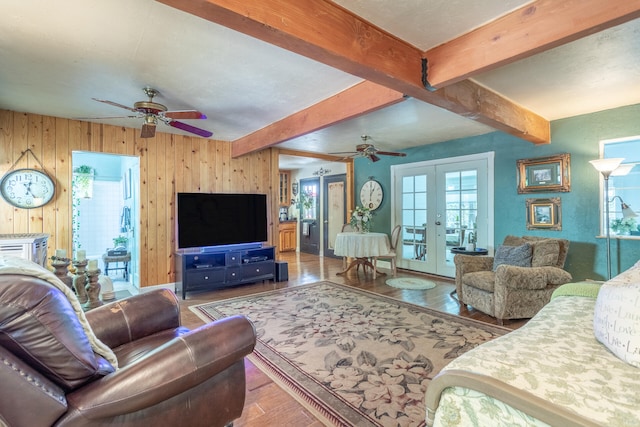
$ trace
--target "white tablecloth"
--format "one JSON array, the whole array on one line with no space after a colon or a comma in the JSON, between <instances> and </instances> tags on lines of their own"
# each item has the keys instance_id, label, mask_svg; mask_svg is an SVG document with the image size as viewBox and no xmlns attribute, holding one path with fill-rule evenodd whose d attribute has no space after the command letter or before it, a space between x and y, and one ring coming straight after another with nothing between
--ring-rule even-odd
<instances>
[{"instance_id":1,"label":"white tablecloth","mask_svg":"<svg viewBox=\"0 0 640 427\"><path fill-rule=\"evenodd\" d=\"M334 254L338 256L342 256L358 258L373 257L388 254L390 250L390 245L388 236L384 233L368 232L370 233L346 232L337 234L335 243Z\"/></svg>"}]
</instances>

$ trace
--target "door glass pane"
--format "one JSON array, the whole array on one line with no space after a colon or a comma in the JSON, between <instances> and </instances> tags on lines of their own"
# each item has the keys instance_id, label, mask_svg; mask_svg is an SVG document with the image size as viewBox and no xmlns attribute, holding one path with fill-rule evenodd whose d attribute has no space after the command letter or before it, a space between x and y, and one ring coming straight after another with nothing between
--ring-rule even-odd
<instances>
[{"instance_id":1,"label":"door glass pane","mask_svg":"<svg viewBox=\"0 0 640 427\"><path fill-rule=\"evenodd\" d=\"M446 225L446 261L448 265L453 263L453 255L450 250L453 247L465 247L470 243L475 243L475 239L477 235L477 226L476 222L478 205L477 201L478 185L477 174L477 170L468 170L464 171L447 172L445 176L446 185L445 194L446 205L445 209Z\"/></svg>"},{"instance_id":2,"label":"door glass pane","mask_svg":"<svg viewBox=\"0 0 640 427\"><path fill-rule=\"evenodd\" d=\"M402 232L401 236L402 246L402 258L420 260L424 260L426 255L426 234L427 212L427 175L416 175L414 176L405 176L402 180Z\"/></svg>"},{"instance_id":3,"label":"door glass pane","mask_svg":"<svg viewBox=\"0 0 640 427\"><path fill-rule=\"evenodd\" d=\"M302 219L316 219L317 191L317 185L303 185L301 192L301 214Z\"/></svg>"}]
</instances>

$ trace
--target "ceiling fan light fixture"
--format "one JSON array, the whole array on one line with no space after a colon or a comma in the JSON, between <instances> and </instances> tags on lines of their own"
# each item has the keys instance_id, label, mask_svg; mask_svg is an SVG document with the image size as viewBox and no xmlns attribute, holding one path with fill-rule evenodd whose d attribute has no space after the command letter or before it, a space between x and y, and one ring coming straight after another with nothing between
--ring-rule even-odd
<instances>
[{"instance_id":1,"label":"ceiling fan light fixture","mask_svg":"<svg viewBox=\"0 0 640 427\"><path fill-rule=\"evenodd\" d=\"M144 123L141 129L141 138L151 138L155 136L157 120L156 116L152 114L147 114L144 118Z\"/></svg>"}]
</instances>

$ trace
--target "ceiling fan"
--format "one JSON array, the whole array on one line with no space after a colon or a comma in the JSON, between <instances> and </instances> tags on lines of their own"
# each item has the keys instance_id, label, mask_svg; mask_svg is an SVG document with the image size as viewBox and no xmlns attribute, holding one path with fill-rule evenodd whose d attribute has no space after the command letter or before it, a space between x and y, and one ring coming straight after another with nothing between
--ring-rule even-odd
<instances>
[{"instance_id":1,"label":"ceiling fan","mask_svg":"<svg viewBox=\"0 0 640 427\"><path fill-rule=\"evenodd\" d=\"M379 155L383 155L392 156L402 157L406 156L406 153L396 152L381 151L375 148L373 144L366 142L372 138L367 135L362 135L361 138L363 143L356 146L356 152L340 152L328 153L331 154L344 154L348 155L344 158L357 157L368 157L371 161L376 162L380 160Z\"/></svg>"},{"instance_id":2,"label":"ceiling fan","mask_svg":"<svg viewBox=\"0 0 640 427\"><path fill-rule=\"evenodd\" d=\"M93 98L93 100L131 111L137 114L135 115L115 117L101 117L96 119L131 118L142 118L144 122L141 129L141 138L151 138L155 136L157 122L160 121L172 127L186 131L206 138L212 136L212 132L175 120L178 119L207 119L206 115L196 110L168 111L167 107L159 103L153 102L153 98L160 92L152 88L146 87L141 90L150 98L146 101L135 102L133 108L112 101Z\"/></svg>"}]
</instances>

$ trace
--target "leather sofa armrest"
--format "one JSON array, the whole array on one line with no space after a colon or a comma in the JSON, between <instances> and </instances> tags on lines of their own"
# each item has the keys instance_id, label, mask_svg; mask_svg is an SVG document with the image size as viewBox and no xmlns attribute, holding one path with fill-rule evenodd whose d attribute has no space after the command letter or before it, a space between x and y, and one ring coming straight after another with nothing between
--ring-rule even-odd
<instances>
[{"instance_id":1,"label":"leather sofa armrest","mask_svg":"<svg viewBox=\"0 0 640 427\"><path fill-rule=\"evenodd\" d=\"M532 290L539 289L544 289L550 285L558 285L570 282L573 278L568 272L557 267L548 266L542 267L523 267L508 265L500 265L496 271L495 287L501 286L511 289L528 289Z\"/></svg>"},{"instance_id":2,"label":"leather sofa armrest","mask_svg":"<svg viewBox=\"0 0 640 427\"><path fill-rule=\"evenodd\" d=\"M37 426L52 425L63 414L67 411L67 404L63 390L54 383L5 348L0 345L0 384L2 384L0 402L0 425L4 425L3 420L7 425Z\"/></svg>"},{"instance_id":3,"label":"leather sofa armrest","mask_svg":"<svg viewBox=\"0 0 640 427\"><path fill-rule=\"evenodd\" d=\"M178 300L174 293L167 289L157 289L152 291L133 296L128 298L101 306L87 312L86 316L96 336L105 344L111 348L115 348L123 344L128 343L163 330L178 328L180 324L180 310Z\"/></svg>"},{"instance_id":4,"label":"leather sofa armrest","mask_svg":"<svg viewBox=\"0 0 640 427\"><path fill-rule=\"evenodd\" d=\"M67 395L69 406L78 417L94 420L134 412L145 409L178 395L191 389L240 361L253 350L256 340L255 330L252 323L243 316L234 316L204 325L177 338L149 353L139 360L76 391Z\"/></svg>"}]
</instances>

